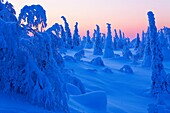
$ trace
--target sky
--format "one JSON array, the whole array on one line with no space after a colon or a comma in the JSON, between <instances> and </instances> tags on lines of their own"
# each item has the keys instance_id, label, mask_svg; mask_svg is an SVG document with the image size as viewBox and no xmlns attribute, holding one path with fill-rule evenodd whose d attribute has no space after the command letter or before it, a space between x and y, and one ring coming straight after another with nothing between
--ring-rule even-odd
<instances>
[{"instance_id":1,"label":"sky","mask_svg":"<svg viewBox=\"0 0 170 113\"><path fill-rule=\"evenodd\" d=\"M54 23L58 23L63 25L64 23L60 17L65 16L66 17L71 29L71 30L73 34L75 22L79 23L78 29L79 27L79 34L82 36L86 35L86 30L90 30L91 37L96 26L97 23L100 27L102 33L107 33L107 27L106 23L110 23L112 27L112 33L115 29L119 30L120 29L126 34L124 35L131 38L131 39L135 38L137 33L141 34L142 30L146 31L147 29L148 23L147 12L149 11L153 11L155 15L156 20L156 24L158 28L162 28L164 26L170 27L170 10L169 3L170 5L170 0L7 0L13 4L15 9L17 13L17 15L19 14L21 9L26 5L39 4L46 10L47 20L48 27L52 26ZM114 37L114 32L113 35Z\"/></svg>"}]
</instances>

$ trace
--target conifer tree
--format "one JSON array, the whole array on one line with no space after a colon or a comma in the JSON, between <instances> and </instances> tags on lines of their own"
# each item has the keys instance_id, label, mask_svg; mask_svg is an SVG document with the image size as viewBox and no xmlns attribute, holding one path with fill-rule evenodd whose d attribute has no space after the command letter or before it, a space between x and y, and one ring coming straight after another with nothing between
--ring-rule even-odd
<instances>
[{"instance_id":1,"label":"conifer tree","mask_svg":"<svg viewBox=\"0 0 170 113\"><path fill-rule=\"evenodd\" d=\"M69 26L69 25L65 17L63 16L60 17L63 19L65 25L65 29L66 35L65 34L67 42L66 48L67 47L69 49L71 49L73 45L72 36Z\"/></svg>"},{"instance_id":2,"label":"conifer tree","mask_svg":"<svg viewBox=\"0 0 170 113\"><path fill-rule=\"evenodd\" d=\"M151 45L152 61L151 60L152 66L152 88L151 93L154 95L162 94L164 92L165 88L165 78L166 74L165 73L163 63L162 65L163 60L163 56L161 50L160 45L157 34L157 29L155 24L155 20L153 12L149 11L151 12L146 13L148 14L149 26L149 33Z\"/></svg>"},{"instance_id":3,"label":"conifer tree","mask_svg":"<svg viewBox=\"0 0 170 113\"><path fill-rule=\"evenodd\" d=\"M102 47L101 37L100 28L97 24L96 26L97 27L96 32L96 36L94 48L93 55L102 55L103 54Z\"/></svg>"},{"instance_id":4,"label":"conifer tree","mask_svg":"<svg viewBox=\"0 0 170 113\"><path fill-rule=\"evenodd\" d=\"M78 22L75 23L77 24L73 27L75 27L73 37L73 47L74 49L78 49L80 45L80 40L79 36L80 38L78 31Z\"/></svg>"},{"instance_id":5,"label":"conifer tree","mask_svg":"<svg viewBox=\"0 0 170 113\"><path fill-rule=\"evenodd\" d=\"M112 39L111 28L111 24L107 23L107 33L106 44L105 44L103 57L106 58L112 58L114 55L112 43Z\"/></svg>"}]
</instances>

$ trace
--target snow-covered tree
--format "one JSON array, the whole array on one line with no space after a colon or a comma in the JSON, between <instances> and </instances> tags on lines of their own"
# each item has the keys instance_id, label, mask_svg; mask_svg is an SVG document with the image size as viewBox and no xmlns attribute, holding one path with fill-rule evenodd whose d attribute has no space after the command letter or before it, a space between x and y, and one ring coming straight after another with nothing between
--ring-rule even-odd
<instances>
[{"instance_id":1,"label":"snow-covered tree","mask_svg":"<svg viewBox=\"0 0 170 113\"><path fill-rule=\"evenodd\" d=\"M114 45L113 43L114 47L115 50L119 48L117 47L119 38L117 32L115 28L114 30L115 35L114 38Z\"/></svg>"},{"instance_id":2,"label":"snow-covered tree","mask_svg":"<svg viewBox=\"0 0 170 113\"><path fill-rule=\"evenodd\" d=\"M84 35L81 41L81 45L80 43L81 47L79 48L84 49L85 48L87 39L86 38Z\"/></svg>"},{"instance_id":3,"label":"snow-covered tree","mask_svg":"<svg viewBox=\"0 0 170 113\"><path fill-rule=\"evenodd\" d=\"M66 51L65 46L65 42L64 44L63 38L61 38L60 34L61 30L60 25L57 23L56 22L53 26L48 29L47 30L47 31L51 38L52 42L50 43L52 43L52 47L54 51L53 50L55 56L55 54L60 54L56 52L59 51L61 53L65 53Z\"/></svg>"},{"instance_id":4,"label":"snow-covered tree","mask_svg":"<svg viewBox=\"0 0 170 113\"><path fill-rule=\"evenodd\" d=\"M98 32L94 29L92 40L94 46L95 45L96 37L96 33Z\"/></svg>"},{"instance_id":5,"label":"snow-covered tree","mask_svg":"<svg viewBox=\"0 0 170 113\"><path fill-rule=\"evenodd\" d=\"M155 20L153 12L150 11L146 14L148 14L149 26L149 33L151 45L152 61L152 88L151 92L153 95L157 95L163 93L165 89L165 76L166 76L162 62L163 62L163 56L161 50L160 45L157 34L157 29L155 24Z\"/></svg>"},{"instance_id":6,"label":"snow-covered tree","mask_svg":"<svg viewBox=\"0 0 170 113\"><path fill-rule=\"evenodd\" d=\"M90 32L88 29L86 39L86 43L85 48L87 49L91 49L93 46L93 42L91 41Z\"/></svg>"},{"instance_id":7,"label":"snow-covered tree","mask_svg":"<svg viewBox=\"0 0 170 113\"><path fill-rule=\"evenodd\" d=\"M73 45L72 36L69 26L69 25L65 17L63 16L60 17L63 19L65 26L66 37L67 43L66 47L70 49L71 49Z\"/></svg>"},{"instance_id":8,"label":"snow-covered tree","mask_svg":"<svg viewBox=\"0 0 170 113\"><path fill-rule=\"evenodd\" d=\"M142 64L142 66L146 67L150 67L151 65L151 60L152 58L150 44L150 37L149 33L150 31L148 26L147 34L146 35L146 39L145 46L143 59Z\"/></svg>"},{"instance_id":9,"label":"snow-covered tree","mask_svg":"<svg viewBox=\"0 0 170 113\"><path fill-rule=\"evenodd\" d=\"M80 47L80 37L78 31L78 22L75 23L77 24L73 27L75 27L73 37L73 48L75 49L79 49Z\"/></svg>"},{"instance_id":10,"label":"snow-covered tree","mask_svg":"<svg viewBox=\"0 0 170 113\"><path fill-rule=\"evenodd\" d=\"M96 37L94 47L93 55L102 55L103 54L102 47L101 37L100 28L97 24L96 26L97 28L96 33Z\"/></svg>"},{"instance_id":11,"label":"snow-covered tree","mask_svg":"<svg viewBox=\"0 0 170 113\"><path fill-rule=\"evenodd\" d=\"M158 39L159 37L161 47L164 60L170 60L170 56L169 58L170 54L170 48L168 47L169 45L168 46L168 41L164 34L162 28L158 33Z\"/></svg>"},{"instance_id":12,"label":"snow-covered tree","mask_svg":"<svg viewBox=\"0 0 170 113\"><path fill-rule=\"evenodd\" d=\"M139 33L137 33L136 41L135 44L135 48L133 49L137 50L138 49L140 44L140 40Z\"/></svg>"},{"instance_id":13,"label":"snow-covered tree","mask_svg":"<svg viewBox=\"0 0 170 113\"><path fill-rule=\"evenodd\" d=\"M166 27L164 27L164 34L168 42L169 46L170 49L170 28Z\"/></svg>"},{"instance_id":14,"label":"snow-covered tree","mask_svg":"<svg viewBox=\"0 0 170 113\"><path fill-rule=\"evenodd\" d=\"M27 6L27 5L22 8L18 18L19 24L24 28L30 30L28 29L32 29L39 32L43 32L45 27L47 26L46 12L41 5L35 5Z\"/></svg>"},{"instance_id":15,"label":"snow-covered tree","mask_svg":"<svg viewBox=\"0 0 170 113\"><path fill-rule=\"evenodd\" d=\"M132 53L129 49L128 45L126 45L123 47L122 54L125 59L129 59L132 58Z\"/></svg>"},{"instance_id":16,"label":"snow-covered tree","mask_svg":"<svg viewBox=\"0 0 170 113\"><path fill-rule=\"evenodd\" d=\"M105 44L103 57L106 58L112 58L114 55L112 43L112 39L111 28L111 24L107 23L107 33L106 44Z\"/></svg>"},{"instance_id":17,"label":"snow-covered tree","mask_svg":"<svg viewBox=\"0 0 170 113\"><path fill-rule=\"evenodd\" d=\"M12 4L7 1L6 3L3 3L3 1L0 1L0 18L5 21L8 22L16 22L17 20L16 15L15 17L16 13L16 12Z\"/></svg>"},{"instance_id":18,"label":"snow-covered tree","mask_svg":"<svg viewBox=\"0 0 170 113\"><path fill-rule=\"evenodd\" d=\"M119 38L117 42L117 48L119 49L123 49L123 41L122 32L123 31L119 30Z\"/></svg>"},{"instance_id":19,"label":"snow-covered tree","mask_svg":"<svg viewBox=\"0 0 170 113\"><path fill-rule=\"evenodd\" d=\"M102 33L101 36L101 40L102 44L101 42L102 46L101 44L103 50L106 42L106 37L105 33Z\"/></svg>"},{"instance_id":20,"label":"snow-covered tree","mask_svg":"<svg viewBox=\"0 0 170 113\"><path fill-rule=\"evenodd\" d=\"M66 40L67 42L66 38L66 34L62 25L60 25L61 35L61 37L63 41L65 48L66 46Z\"/></svg>"}]
</instances>

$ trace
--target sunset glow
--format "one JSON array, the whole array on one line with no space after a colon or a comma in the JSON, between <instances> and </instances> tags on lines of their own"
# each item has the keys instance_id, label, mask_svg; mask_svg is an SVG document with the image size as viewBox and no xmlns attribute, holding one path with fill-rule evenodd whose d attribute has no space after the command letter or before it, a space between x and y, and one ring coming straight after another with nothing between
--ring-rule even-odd
<instances>
[{"instance_id":1,"label":"sunset glow","mask_svg":"<svg viewBox=\"0 0 170 113\"><path fill-rule=\"evenodd\" d=\"M62 15L66 17L69 23L71 30L73 31L75 23L79 21L79 32L81 36L86 35L86 31L89 30L92 37L93 29L95 29L95 25L98 24L101 28L101 32L107 33L106 32L106 23L111 23L112 27L112 33L114 29L120 29L124 32L126 36L132 38L136 37L136 33L141 33L143 29L144 30L146 31L148 25L147 21L147 11L152 10L155 14L157 27L160 28L164 26L170 27L170 14L165 13L169 11L170 11L170 6L169 8L170 1L168 0L83 0L45 0L24 0L20 1L14 0L7 0L12 3L17 12L17 16L19 14L20 10L25 4L30 5L34 4L38 4L42 5L45 10L46 10L48 27L52 26L55 23L63 24L63 22L61 18L60 18Z\"/></svg>"}]
</instances>

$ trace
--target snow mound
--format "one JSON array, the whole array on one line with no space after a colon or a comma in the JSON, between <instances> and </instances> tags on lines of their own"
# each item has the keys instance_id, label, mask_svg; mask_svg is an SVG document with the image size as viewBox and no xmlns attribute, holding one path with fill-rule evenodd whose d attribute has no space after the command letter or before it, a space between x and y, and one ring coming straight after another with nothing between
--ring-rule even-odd
<instances>
[{"instance_id":1,"label":"snow mound","mask_svg":"<svg viewBox=\"0 0 170 113\"><path fill-rule=\"evenodd\" d=\"M75 53L74 57L76 59L74 60L80 61L85 55L85 54L84 50L80 50L79 52Z\"/></svg>"},{"instance_id":2,"label":"snow mound","mask_svg":"<svg viewBox=\"0 0 170 113\"><path fill-rule=\"evenodd\" d=\"M80 95L81 93L81 92L78 87L72 84L68 83L67 82L66 87L68 94L73 95Z\"/></svg>"},{"instance_id":3,"label":"snow mound","mask_svg":"<svg viewBox=\"0 0 170 113\"><path fill-rule=\"evenodd\" d=\"M101 91L94 91L92 92L76 96L74 96L76 95L70 96L69 105L72 105L72 107L75 106L73 107L78 109L78 111L88 113L104 113L106 112L107 98L105 92Z\"/></svg>"},{"instance_id":4,"label":"snow mound","mask_svg":"<svg viewBox=\"0 0 170 113\"><path fill-rule=\"evenodd\" d=\"M65 61L76 62L76 60L71 56L67 55L63 57Z\"/></svg>"},{"instance_id":5,"label":"snow mound","mask_svg":"<svg viewBox=\"0 0 170 113\"><path fill-rule=\"evenodd\" d=\"M92 60L90 63L97 66L104 66L104 63L102 59L100 58L102 57L97 57L93 59Z\"/></svg>"},{"instance_id":6,"label":"snow mound","mask_svg":"<svg viewBox=\"0 0 170 113\"><path fill-rule=\"evenodd\" d=\"M106 68L102 70L106 73L113 73L111 69L110 68Z\"/></svg>"},{"instance_id":7,"label":"snow mound","mask_svg":"<svg viewBox=\"0 0 170 113\"><path fill-rule=\"evenodd\" d=\"M122 72L129 73L133 73L133 72L132 68L128 65L124 65L120 70Z\"/></svg>"},{"instance_id":8,"label":"snow mound","mask_svg":"<svg viewBox=\"0 0 170 113\"><path fill-rule=\"evenodd\" d=\"M72 84L78 88L79 88L79 89L82 95L83 94L86 92L84 85L81 81L81 80L71 75L73 75L77 76L74 74L74 70L64 69L63 72L64 70L63 78L64 76L64 80L67 84L68 83Z\"/></svg>"}]
</instances>

